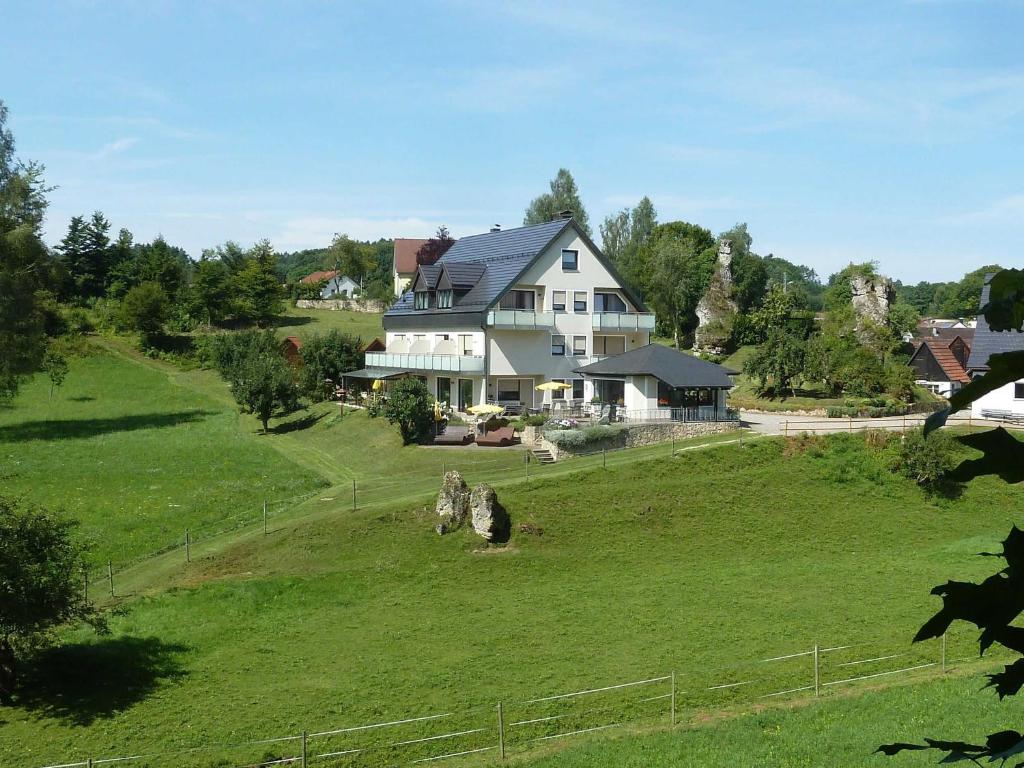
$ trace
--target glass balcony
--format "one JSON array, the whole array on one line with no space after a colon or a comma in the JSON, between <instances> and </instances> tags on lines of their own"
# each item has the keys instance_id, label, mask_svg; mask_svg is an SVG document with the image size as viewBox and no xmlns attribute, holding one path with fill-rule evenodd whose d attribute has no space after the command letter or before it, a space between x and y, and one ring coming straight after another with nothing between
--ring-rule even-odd
<instances>
[{"instance_id":1,"label":"glass balcony","mask_svg":"<svg viewBox=\"0 0 1024 768\"><path fill-rule=\"evenodd\" d=\"M646 313L594 313L592 325L594 330L605 331L653 331L655 326L655 315Z\"/></svg>"},{"instance_id":2,"label":"glass balcony","mask_svg":"<svg viewBox=\"0 0 1024 768\"><path fill-rule=\"evenodd\" d=\"M427 354L368 352L365 355L365 367L370 368L390 368L414 370L466 373L484 373L484 356L441 354Z\"/></svg>"},{"instance_id":3,"label":"glass balcony","mask_svg":"<svg viewBox=\"0 0 1024 768\"><path fill-rule=\"evenodd\" d=\"M554 313L529 310L509 310L498 309L488 311L487 326L499 329L511 329L530 330L549 329L554 327Z\"/></svg>"}]
</instances>

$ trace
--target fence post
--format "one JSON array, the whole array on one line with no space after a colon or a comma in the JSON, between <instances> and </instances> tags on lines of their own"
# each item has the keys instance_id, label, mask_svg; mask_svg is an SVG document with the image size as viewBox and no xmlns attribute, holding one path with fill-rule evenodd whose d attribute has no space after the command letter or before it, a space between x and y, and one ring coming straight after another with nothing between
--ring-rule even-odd
<instances>
[{"instance_id":1,"label":"fence post","mask_svg":"<svg viewBox=\"0 0 1024 768\"><path fill-rule=\"evenodd\" d=\"M819 696L820 690L820 670L819 659L820 657L818 644L815 644L813 649L814 663L814 685L815 697Z\"/></svg>"},{"instance_id":2,"label":"fence post","mask_svg":"<svg viewBox=\"0 0 1024 768\"><path fill-rule=\"evenodd\" d=\"M190 564L190 533L189 529L185 529L185 538L184 542L185 546L186 562Z\"/></svg>"},{"instance_id":3,"label":"fence post","mask_svg":"<svg viewBox=\"0 0 1024 768\"><path fill-rule=\"evenodd\" d=\"M442 461L442 482L446 473L446 462Z\"/></svg>"},{"instance_id":4,"label":"fence post","mask_svg":"<svg viewBox=\"0 0 1024 768\"><path fill-rule=\"evenodd\" d=\"M525 455L525 469L526 481L529 482L529 474L530 454L527 452Z\"/></svg>"},{"instance_id":5,"label":"fence post","mask_svg":"<svg viewBox=\"0 0 1024 768\"><path fill-rule=\"evenodd\" d=\"M606 461L607 451L604 447L602 450L602 456L603 468L606 468Z\"/></svg>"},{"instance_id":6,"label":"fence post","mask_svg":"<svg viewBox=\"0 0 1024 768\"><path fill-rule=\"evenodd\" d=\"M502 702L499 700L497 707L498 732L499 740L498 744L500 753L500 757L503 761L506 757L504 728L503 707Z\"/></svg>"},{"instance_id":7,"label":"fence post","mask_svg":"<svg viewBox=\"0 0 1024 768\"><path fill-rule=\"evenodd\" d=\"M112 562L108 559L107 567L109 586L109 592L111 597L114 597L114 588L112 568Z\"/></svg>"},{"instance_id":8,"label":"fence post","mask_svg":"<svg viewBox=\"0 0 1024 768\"><path fill-rule=\"evenodd\" d=\"M356 481L353 477L352 484L352 510L355 511L357 510L357 490Z\"/></svg>"},{"instance_id":9,"label":"fence post","mask_svg":"<svg viewBox=\"0 0 1024 768\"><path fill-rule=\"evenodd\" d=\"M306 768L307 764L307 732L303 731L301 735L301 764L302 768Z\"/></svg>"},{"instance_id":10,"label":"fence post","mask_svg":"<svg viewBox=\"0 0 1024 768\"><path fill-rule=\"evenodd\" d=\"M851 415L848 422L849 430L852 434L853 428L853 419Z\"/></svg>"},{"instance_id":11,"label":"fence post","mask_svg":"<svg viewBox=\"0 0 1024 768\"><path fill-rule=\"evenodd\" d=\"M941 637L941 670L944 675L946 672L946 634L945 631Z\"/></svg>"},{"instance_id":12,"label":"fence post","mask_svg":"<svg viewBox=\"0 0 1024 768\"><path fill-rule=\"evenodd\" d=\"M671 673L671 686L670 709L670 724L674 727L676 720L676 677L674 669Z\"/></svg>"},{"instance_id":13,"label":"fence post","mask_svg":"<svg viewBox=\"0 0 1024 768\"><path fill-rule=\"evenodd\" d=\"M93 768L93 760L92 758L88 758L86 763L87 767L88 768Z\"/></svg>"},{"instance_id":14,"label":"fence post","mask_svg":"<svg viewBox=\"0 0 1024 768\"><path fill-rule=\"evenodd\" d=\"M672 440L672 456L674 457L676 454L676 439L674 434L673 433Z\"/></svg>"},{"instance_id":15,"label":"fence post","mask_svg":"<svg viewBox=\"0 0 1024 768\"><path fill-rule=\"evenodd\" d=\"M788 420L784 420L784 437L788 438Z\"/></svg>"},{"instance_id":16,"label":"fence post","mask_svg":"<svg viewBox=\"0 0 1024 768\"><path fill-rule=\"evenodd\" d=\"M268 532L268 521L267 502L265 499L263 502L263 526L265 536Z\"/></svg>"}]
</instances>

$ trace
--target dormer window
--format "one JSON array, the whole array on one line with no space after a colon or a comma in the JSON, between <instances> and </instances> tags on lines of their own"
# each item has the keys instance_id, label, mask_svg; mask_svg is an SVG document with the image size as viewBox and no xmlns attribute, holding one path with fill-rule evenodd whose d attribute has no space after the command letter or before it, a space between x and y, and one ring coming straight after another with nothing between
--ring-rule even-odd
<instances>
[{"instance_id":1,"label":"dormer window","mask_svg":"<svg viewBox=\"0 0 1024 768\"><path fill-rule=\"evenodd\" d=\"M453 293L452 289L443 289L436 292L436 306L440 309L452 308L453 297Z\"/></svg>"},{"instance_id":2,"label":"dormer window","mask_svg":"<svg viewBox=\"0 0 1024 768\"><path fill-rule=\"evenodd\" d=\"M414 308L417 310L424 310L430 308L430 293L427 291L421 291L417 290L414 294Z\"/></svg>"}]
</instances>

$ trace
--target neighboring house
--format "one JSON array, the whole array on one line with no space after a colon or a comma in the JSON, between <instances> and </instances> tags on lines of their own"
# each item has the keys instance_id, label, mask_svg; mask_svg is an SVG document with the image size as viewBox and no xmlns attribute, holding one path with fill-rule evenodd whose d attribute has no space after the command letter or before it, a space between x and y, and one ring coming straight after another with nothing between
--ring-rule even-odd
<instances>
[{"instance_id":1,"label":"neighboring house","mask_svg":"<svg viewBox=\"0 0 1024 768\"><path fill-rule=\"evenodd\" d=\"M386 345L384 341L378 337L375 337L364 347L363 352L381 352L386 351Z\"/></svg>"},{"instance_id":2,"label":"neighboring house","mask_svg":"<svg viewBox=\"0 0 1024 768\"><path fill-rule=\"evenodd\" d=\"M428 239L400 238L395 238L394 243L393 273L394 283L394 296L401 296L409 286L416 273L418 265L416 255L422 246L427 243Z\"/></svg>"},{"instance_id":3,"label":"neighboring house","mask_svg":"<svg viewBox=\"0 0 1024 768\"><path fill-rule=\"evenodd\" d=\"M636 357L627 357L634 350L647 349L656 319L621 279L606 258L572 219L567 218L536 225L461 238L435 265L418 267L410 288L385 314L386 351L367 353L361 378L390 378L401 375L421 376L438 400L451 403L459 410L489 402L532 409L561 402L611 402L638 413L659 409L659 395L665 395L666 402L684 402L685 396L659 391L656 372L642 369L642 364L667 366L667 355L699 363L690 371L725 370L666 348ZM723 390L731 384L724 373L712 386L699 376L688 384L676 366L664 382L671 390L682 385ZM622 371L587 370L590 365L617 356L624 357ZM569 385L561 391L538 392L536 386L553 381ZM725 407L717 391L712 405Z\"/></svg>"},{"instance_id":4,"label":"neighboring house","mask_svg":"<svg viewBox=\"0 0 1024 768\"><path fill-rule=\"evenodd\" d=\"M282 350L289 363L293 365L299 365L301 362L301 355L300 351L302 347L302 342L300 338L296 336L287 336L281 343Z\"/></svg>"},{"instance_id":5,"label":"neighboring house","mask_svg":"<svg viewBox=\"0 0 1024 768\"><path fill-rule=\"evenodd\" d=\"M979 314L967 366L968 372L972 378L982 375L989 370L989 356L999 353L1024 350L1024 333L1014 331L996 332L991 330L984 315ZM976 417L1015 416L1024 418L1024 379L1005 385L975 400L972 405L972 415ZM989 301L990 288L989 282L993 274L986 275L981 297L980 306L984 307Z\"/></svg>"},{"instance_id":6,"label":"neighboring house","mask_svg":"<svg viewBox=\"0 0 1024 768\"><path fill-rule=\"evenodd\" d=\"M327 299L341 297L353 297L360 288L359 284L350 278L332 270L333 271L318 271L304 277L300 280L300 284L308 284L312 285L324 283L321 293L321 299Z\"/></svg>"},{"instance_id":7,"label":"neighboring house","mask_svg":"<svg viewBox=\"0 0 1024 768\"><path fill-rule=\"evenodd\" d=\"M956 335L949 339L937 334L920 340L908 363L915 371L915 381L938 395L949 397L971 380L966 368L971 346L962 336Z\"/></svg>"}]
</instances>

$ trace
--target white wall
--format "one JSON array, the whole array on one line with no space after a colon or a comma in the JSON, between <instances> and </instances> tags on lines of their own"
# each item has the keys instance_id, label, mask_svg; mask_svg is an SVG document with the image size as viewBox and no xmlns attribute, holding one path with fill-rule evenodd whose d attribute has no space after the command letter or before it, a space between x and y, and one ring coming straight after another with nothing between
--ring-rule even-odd
<instances>
[{"instance_id":1,"label":"white wall","mask_svg":"<svg viewBox=\"0 0 1024 768\"><path fill-rule=\"evenodd\" d=\"M471 350L470 354L478 356L485 354L485 336L482 330L468 330L434 331L418 331L414 330L390 331L385 333L386 352L391 353L454 354L461 354L460 346L461 342L460 336L470 336L471 344ZM413 336L422 335L426 338L413 348ZM449 337L447 341L443 338L446 334Z\"/></svg>"},{"instance_id":2,"label":"white wall","mask_svg":"<svg viewBox=\"0 0 1024 768\"><path fill-rule=\"evenodd\" d=\"M989 393L975 401L972 405L972 416L980 418L982 410L995 410L1008 411L1015 414L1024 414L1024 398L1018 399L1014 397L1015 385L1011 383ZM1024 382L1023 378L1018 382Z\"/></svg>"}]
</instances>

